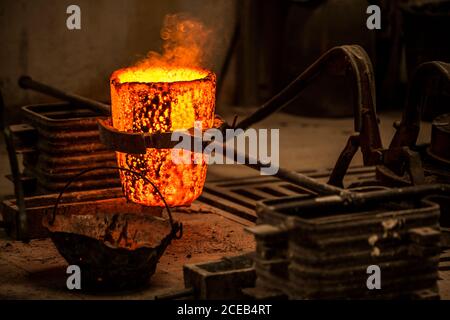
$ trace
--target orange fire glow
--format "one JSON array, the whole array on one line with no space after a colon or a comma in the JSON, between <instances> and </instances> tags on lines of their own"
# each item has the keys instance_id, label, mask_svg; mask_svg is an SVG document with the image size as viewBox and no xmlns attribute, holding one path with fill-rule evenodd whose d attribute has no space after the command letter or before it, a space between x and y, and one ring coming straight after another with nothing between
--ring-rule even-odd
<instances>
[{"instance_id":1,"label":"orange fire glow","mask_svg":"<svg viewBox=\"0 0 450 320\"><path fill-rule=\"evenodd\" d=\"M118 70L111 75L111 97L113 124L116 129L126 132L141 133L147 133L168 132L180 129L188 129L194 127L194 121L202 121L203 128L209 128L213 126L214 118L215 94L215 74L201 68L178 66L150 66L141 64L137 66ZM117 152L118 166L145 173L146 177L156 184L169 206L178 206L190 204L201 194L206 177L207 166L204 160L199 164L174 164L171 159L171 149L147 149L146 154L138 155ZM149 206L163 206L163 202L153 189L151 185L147 185L144 180L126 172L121 172L121 181L125 195L130 201ZM192 160L199 156L191 152Z\"/></svg>"}]
</instances>

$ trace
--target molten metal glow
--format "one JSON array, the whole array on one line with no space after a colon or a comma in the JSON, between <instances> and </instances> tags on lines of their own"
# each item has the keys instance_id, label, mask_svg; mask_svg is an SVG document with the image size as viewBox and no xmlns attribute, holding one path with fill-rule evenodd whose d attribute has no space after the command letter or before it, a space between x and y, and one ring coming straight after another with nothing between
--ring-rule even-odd
<instances>
[{"instance_id":1,"label":"molten metal glow","mask_svg":"<svg viewBox=\"0 0 450 320\"><path fill-rule=\"evenodd\" d=\"M146 68L132 67L115 71L111 77L111 94L113 125L117 129L124 132L145 133L167 132L182 129L188 129L194 127L194 121L202 121L203 129L212 127L214 120L215 92L215 75L209 71L197 68L155 67ZM148 179L155 183L170 206L188 205L201 194L206 176L207 165L204 160L199 164L174 164L171 159L171 149L147 149L146 154L140 155L117 152L118 165L125 168L144 173ZM123 189L126 196L130 201L149 206L163 206L163 202L153 189L151 185L147 185L143 180L127 172L121 172L121 180ZM191 153L192 159L199 156Z\"/></svg>"}]
</instances>

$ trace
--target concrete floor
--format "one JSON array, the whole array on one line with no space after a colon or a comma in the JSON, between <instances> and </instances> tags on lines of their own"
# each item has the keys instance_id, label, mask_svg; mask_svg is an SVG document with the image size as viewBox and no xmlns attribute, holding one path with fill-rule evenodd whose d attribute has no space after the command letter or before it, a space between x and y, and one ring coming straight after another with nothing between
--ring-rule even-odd
<instances>
[{"instance_id":1,"label":"concrete floor","mask_svg":"<svg viewBox=\"0 0 450 320\"><path fill-rule=\"evenodd\" d=\"M150 280L150 284L142 289L103 293L84 292L67 290L66 285L67 273L66 275L67 262L61 257L50 239L41 239L33 240L28 243L8 240L5 235L0 235L0 299L153 299L157 296L166 295L184 289L183 274L183 265L219 260L225 256L234 256L254 251L255 247L253 236L244 231L244 226L221 215L216 211L203 204L193 203L196 212L184 212L180 209L173 212L175 219L183 222L183 237L179 240L173 240L160 260L155 273Z\"/></svg>"},{"instance_id":2,"label":"concrete floor","mask_svg":"<svg viewBox=\"0 0 450 320\"><path fill-rule=\"evenodd\" d=\"M251 238L245 235L242 224L229 220L213 210L202 216L197 215L183 216L192 233L200 235L191 242L190 250L175 244L162 259L152 282L152 289L148 291L113 293L106 295L85 295L66 291L64 287L65 268L66 264L56 251L50 240L34 240L29 244L9 240L0 232L0 298L32 298L90 299L115 298L147 299L169 291L182 288L182 264L192 263L217 259L225 255L233 255L252 250L254 245ZM280 165L285 168L294 170L332 168L353 127L352 119L320 119L300 117L279 113L256 126L260 128L280 128ZM258 175L259 173L244 166L236 165L214 165L209 167L208 181L227 179L231 177L245 177ZM3 140L0 149L0 198L14 194L12 184L2 176L10 172ZM388 145L393 133L392 123L401 117L400 113L381 114L381 133L384 145ZM203 242L218 239L217 243L229 243L229 246L219 246L211 250L194 250L201 247ZM236 113L241 120L250 110L230 109L225 117L229 122ZM196 221L208 218L212 221L210 228L201 232L196 229ZM421 141L426 141L426 137L429 136L430 126L425 124L421 134ZM353 165L362 165L361 157L358 153ZM444 290L449 297L450 291L447 286ZM224 230L233 230L228 235ZM222 226L230 225L228 229Z\"/></svg>"}]
</instances>

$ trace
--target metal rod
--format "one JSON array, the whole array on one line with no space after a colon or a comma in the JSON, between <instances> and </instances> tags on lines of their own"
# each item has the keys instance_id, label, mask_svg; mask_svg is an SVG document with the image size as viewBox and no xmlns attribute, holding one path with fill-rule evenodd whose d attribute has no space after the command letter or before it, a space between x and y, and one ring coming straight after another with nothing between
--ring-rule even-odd
<instances>
[{"instance_id":1,"label":"metal rod","mask_svg":"<svg viewBox=\"0 0 450 320\"><path fill-rule=\"evenodd\" d=\"M320 197L310 200L303 200L295 201L284 204L276 205L276 210L281 210L295 207L300 213L300 210L320 209L344 206L349 209L352 206L360 206L375 203L384 203L388 201L394 201L409 199L420 200L427 195L450 195L450 185L446 184L435 184L433 185L425 185L415 186L368 192L366 193L354 192L343 195L336 195L325 197Z\"/></svg>"},{"instance_id":2,"label":"metal rod","mask_svg":"<svg viewBox=\"0 0 450 320\"><path fill-rule=\"evenodd\" d=\"M30 89L42 93L82 106L86 107L103 115L110 115L111 111L109 110L111 109L109 105L71 93L65 92L53 87L34 80L28 76L23 76L19 78L18 83L20 87L26 89Z\"/></svg>"},{"instance_id":3,"label":"metal rod","mask_svg":"<svg viewBox=\"0 0 450 320\"><path fill-rule=\"evenodd\" d=\"M300 93L315 77L319 72L319 71L315 63L280 92L265 103L252 114L237 124L236 127L245 130L255 124L263 120L272 114L276 112L281 109L296 98Z\"/></svg>"},{"instance_id":4,"label":"metal rod","mask_svg":"<svg viewBox=\"0 0 450 320\"><path fill-rule=\"evenodd\" d=\"M16 237L21 240L25 242L29 242L28 233L27 217L26 213L25 196L23 186L21 179L21 175L19 163L15 149L13 137L11 132L4 122L5 120L4 116L5 108L1 92L0 93L0 103L1 123L1 127L4 137L9 159L10 167L13 179L14 187L14 192L16 197L17 205L19 212L18 216L16 218Z\"/></svg>"},{"instance_id":5,"label":"metal rod","mask_svg":"<svg viewBox=\"0 0 450 320\"><path fill-rule=\"evenodd\" d=\"M324 195L330 195L334 194L343 195L351 192L350 191L324 183L322 183L315 179L302 174L285 169L280 167L278 171L275 176L282 180L287 181L301 187L305 187L312 191L316 192L317 194Z\"/></svg>"},{"instance_id":6,"label":"metal rod","mask_svg":"<svg viewBox=\"0 0 450 320\"><path fill-rule=\"evenodd\" d=\"M348 191L344 189L323 183L313 178L311 178L303 174L292 171L279 167L278 171L273 175L282 180L289 182L297 186L306 188L320 195L339 195L348 193ZM250 168L260 171L262 168L267 167L258 161L256 164L251 164L246 160L244 165Z\"/></svg>"},{"instance_id":7,"label":"metal rod","mask_svg":"<svg viewBox=\"0 0 450 320\"><path fill-rule=\"evenodd\" d=\"M327 71L339 74L349 73L354 79L354 90L355 126L355 130L359 131L361 127L361 114L363 110L358 109L365 104L373 104L374 92L369 91L364 93L360 84L364 81L362 73L365 72L368 77L372 80L372 70L369 59L365 51L361 48L357 46L341 46L339 47L334 47L324 54L280 92L265 103L252 114L237 124L237 127L245 130L254 124L263 120L272 114L286 106L290 102L294 100L301 92L305 88L319 75ZM365 97L372 101L364 101Z\"/></svg>"},{"instance_id":8,"label":"metal rod","mask_svg":"<svg viewBox=\"0 0 450 320\"><path fill-rule=\"evenodd\" d=\"M277 172L273 175L282 180L289 182L297 186L305 188L316 193L320 195L343 195L349 193L349 191L341 188L323 183L315 179L294 171L292 171L279 167ZM240 155L235 148L233 154L234 159L244 158L244 165L255 170L261 171L262 167L263 168L268 166L263 164L258 160L254 159L253 158L251 162L247 154ZM223 144L216 142L212 142L212 144L216 144L218 148L223 148L223 154L228 155L227 151L226 153L227 143Z\"/></svg>"}]
</instances>

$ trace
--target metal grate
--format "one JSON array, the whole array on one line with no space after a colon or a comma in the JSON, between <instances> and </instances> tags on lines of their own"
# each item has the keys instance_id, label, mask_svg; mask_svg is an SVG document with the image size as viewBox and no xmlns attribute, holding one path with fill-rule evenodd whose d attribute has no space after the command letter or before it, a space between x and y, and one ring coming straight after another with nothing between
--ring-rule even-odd
<instances>
[{"instance_id":1,"label":"metal grate","mask_svg":"<svg viewBox=\"0 0 450 320\"><path fill-rule=\"evenodd\" d=\"M244 179L229 179L225 181L211 182L206 183L202 194L199 200L212 206L222 210L233 214L252 222L256 221L255 205L257 201L272 199L301 194L310 194L308 190L273 177L263 176L258 176ZM352 167L346 176L345 182L346 186L363 184L367 181L375 181L375 167ZM332 169L325 169L323 170L307 170L298 172L322 182L327 182Z\"/></svg>"}]
</instances>

